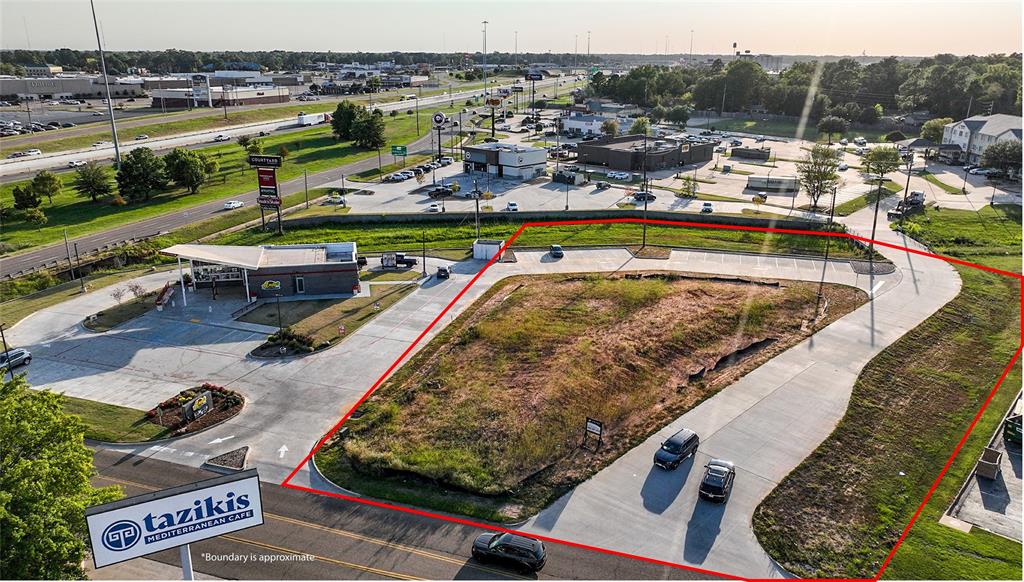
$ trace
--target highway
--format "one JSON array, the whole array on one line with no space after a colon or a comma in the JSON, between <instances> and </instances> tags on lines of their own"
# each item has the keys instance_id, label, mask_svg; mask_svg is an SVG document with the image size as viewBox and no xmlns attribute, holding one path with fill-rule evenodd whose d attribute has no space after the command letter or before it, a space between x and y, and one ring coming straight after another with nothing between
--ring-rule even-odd
<instances>
[{"instance_id":1,"label":"highway","mask_svg":"<svg viewBox=\"0 0 1024 582\"><path fill-rule=\"evenodd\" d=\"M195 571L227 579L490 579L653 579L691 580L713 578L678 568L673 568L554 543L545 543L548 555L546 567L537 575L519 573L496 564L480 563L470 557L470 545L482 529L305 493L264 482L261 487L265 521L264 525L190 545ZM92 480L96 486L118 485L128 497L217 476L213 473L176 464L102 450L95 453L96 476ZM155 553L151 558L167 564L180 565L177 549ZM103 578L103 568L93 576Z\"/></svg>"}]
</instances>

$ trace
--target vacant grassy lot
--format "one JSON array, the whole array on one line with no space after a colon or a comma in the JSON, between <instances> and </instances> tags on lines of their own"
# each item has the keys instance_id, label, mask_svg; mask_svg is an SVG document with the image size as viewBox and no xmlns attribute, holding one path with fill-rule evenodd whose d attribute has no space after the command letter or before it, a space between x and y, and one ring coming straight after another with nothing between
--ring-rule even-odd
<instances>
[{"instance_id":1,"label":"vacant grassy lot","mask_svg":"<svg viewBox=\"0 0 1024 582\"><path fill-rule=\"evenodd\" d=\"M81 417L86 426L85 438L108 442L141 442L166 437L170 431L150 421L144 411L88 400L71 397L64 395L64 411Z\"/></svg>"},{"instance_id":2,"label":"vacant grassy lot","mask_svg":"<svg viewBox=\"0 0 1024 582\"><path fill-rule=\"evenodd\" d=\"M320 469L348 489L370 478L380 478L373 494L406 498L411 488L422 492L418 502L448 510L453 502L464 512L483 517L506 516L515 520L531 515L685 411L808 335L814 315L815 284L763 281L724 282L664 273L584 275L513 277L497 284L399 371L357 411L357 417L347 423L351 435L331 445L318 459ZM833 307L829 321L863 303L863 293L849 287L831 286L826 291ZM602 420L610 437L600 451L581 449L580 432L586 416ZM436 496L447 490L449 502L435 505Z\"/></svg>"},{"instance_id":3,"label":"vacant grassy lot","mask_svg":"<svg viewBox=\"0 0 1024 582\"><path fill-rule=\"evenodd\" d=\"M3 247L7 252L56 242L62 239L65 227L71 238L190 207L254 190L256 186L255 172L247 165L245 152L234 142L201 149L218 161L220 169L196 194L188 194L187 190L172 187L147 201L134 203L121 207L111 205L107 199L94 202L78 193L72 184L73 176L64 177L64 188L51 202L44 199L40 207L49 221L41 229L22 220L5 219ZM290 152L278 174L279 183L301 177L303 171L316 173L375 156L376 150L366 150L333 138L329 126L323 125L307 130L262 138L266 154L277 154L282 146ZM393 118L385 117L388 143L407 144L418 139L414 116L400 115ZM23 181L0 186L0 204L13 207L13 188L27 183ZM110 168L111 181L114 174ZM450 113L456 109L445 109Z\"/></svg>"},{"instance_id":4,"label":"vacant grassy lot","mask_svg":"<svg viewBox=\"0 0 1024 582\"><path fill-rule=\"evenodd\" d=\"M773 491L754 515L755 532L765 549L794 575L822 577L870 577L876 573L1020 342L1020 284L1017 280L967 267L956 267L964 284L960 295L871 361L856 382L847 414L824 444ZM983 416L884 574L893 579L1021 579L1021 545L978 530L966 534L937 523L967 476L1022 382L1019 361ZM914 236L938 252L1020 273L1021 224L1019 207L999 207L981 212L930 209L911 221L920 225Z\"/></svg>"},{"instance_id":5,"label":"vacant grassy lot","mask_svg":"<svg viewBox=\"0 0 1024 582\"><path fill-rule=\"evenodd\" d=\"M338 327L344 324L347 336L374 317L416 289L416 285L409 283L396 283L385 285L370 285L371 296L343 299L321 300L287 301L280 303L281 323L282 327L290 327L297 333L314 337L314 345L318 345L322 342L334 343L341 338ZM278 326L278 305L274 302L269 302L238 318L242 321L271 326Z\"/></svg>"},{"instance_id":6,"label":"vacant grassy lot","mask_svg":"<svg viewBox=\"0 0 1024 582\"><path fill-rule=\"evenodd\" d=\"M441 223L431 222L418 224L326 224L308 228L291 228L282 235L251 229L228 234L215 240L215 244L240 245L307 243L328 240L353 240L365 252L392 250L419 251L425 241L427 248L469 248L476 237L474 226L470 224ZM769 253L783 253L819 255L824 253L825 239L819 236L765 233L694 227L648 226L648 244ZM641 244L642 226L634 224L598 224L579 226L559 226L527 228L514 244L518 247L543 247L553 244L575 246L620 244L624 245ZM481 237L506 240L523 224L510 218L507 222L488 222L481 225ZM831 252L838 257L863 257L865 252L844 239L834 239Z\"/></svg>"}]
</instances>

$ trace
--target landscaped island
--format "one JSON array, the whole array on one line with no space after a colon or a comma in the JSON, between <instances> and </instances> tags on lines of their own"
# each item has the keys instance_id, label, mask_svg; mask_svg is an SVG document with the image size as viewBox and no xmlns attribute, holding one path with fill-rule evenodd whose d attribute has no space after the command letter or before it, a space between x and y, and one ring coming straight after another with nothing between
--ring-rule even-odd
<instances>
[{"instance_id":1,"label":"landscaped island","mask_svg":"<svg viewBox=\"0 0 1024 582\"><path fill-rule=\"evenodd\" d=\"M317 454L318 468L339 485L365 494L498 520L521 519L534 513L692 407L822 326L862 304L864 293L846 286L825 285L828 313L814 324L817 284L660 273L621 273L609 276L588 274L513 277L499 282L389 380L354 413L343 438L334 439ZM580 447L587 416L604 422L604 445L599 449Z\"/></svg>"}]
</instances>

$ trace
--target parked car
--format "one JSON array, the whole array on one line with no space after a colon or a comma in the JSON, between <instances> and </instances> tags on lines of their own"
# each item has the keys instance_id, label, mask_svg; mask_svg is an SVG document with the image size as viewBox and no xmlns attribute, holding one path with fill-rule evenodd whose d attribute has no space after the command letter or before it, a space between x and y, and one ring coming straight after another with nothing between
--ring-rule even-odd
<instances>
[{"instance_id":1,"label":"parked car","mask_svg":"<svg viewBox=\"0 0 1024 582\"><path fill-rule=\"evenodd\" d=\"M705 472L699 487L699 496L706 500L723 503L727 501L730 496L736 472L733 463L719 459L712 459L705 467Z\"/></svg>"},{"instance_id":2,"label":"parked car","mask_svg":"<svg viewBox=\"0 0 1024 582\"><path fill-rule=\"evenodd\" d=\"M633 194L634 201L641 201L652 202L656 200L656 196L652 193L647 191L639 191Z\"/></svg>"},{"instance_id":3,"label":"parked car","mask_svg":"<svg viewBox=\"0 0 1024 582\"><path fill-rule=\"evenodd\" d=\"M32 355L28 350L21 348L14 348L6 352L0 351L0 374L20 365L29 365L32 359Z\"/></svg>"},{"instance_id":4,"label":"parked car","mask_svg":"<svg viewBox=\"0 0 1024 582\"><path fill-rule=\"evenodd\" d=\"M596 188L600 190L607 189L611 187L611 183L604 181L599 181L595 183L596 187Z\"/></svg>"},{"instance_id":5,"label":"parked car","mask_svg":"<svg viewBox=\"0 0 1024 582\"><path fill-rule=\"evenodd\" d=\"M993 172L993 169L977 167L969 170L969 174L974 175L979 175L986 176Z\"/></svg>"},{"instance_id":6,"label":"parked car","mask_svg":"<svg viewBox=\"0 0 1024 582\"><path fill-rule=\"evenodd\" d=\"M428 194L430 198L441 198L453 195L453 189L449 186L442 185L438 185L429 191Z\"/></svg>"},{"instance_id":7,"label":"parked car","mask_svg":"<svg viewBox=\"0 0 1024 582\"><path fill-rule=\"evenodd\" d=\"M714 148L714 152L718 153L722 153L726 152L727 147L719 145Z\"/></svg>"},{"instance_id":8,"label":"parked car","mask_svg":"<svg viewBox=\"0 0 1024 582\"><path fill-rule=\"evenodd\" d=\"M507 203L505 210L511 212L515 212L519 211L519 208L517 203L513 201L511 201Z\"/></svg>"},{"instance_id":9,"label":"parked car","mask_svg":"<svg viewBox=\"0 0 1024 582\"><path fill-rule=\"evenodd\" d=\"M230 137L224 134L219 134L213 138L214 143L215 142L224 142L229 141L232 139Z\"/></svg>"},{"instance_id":10,"label":"parked car","mask_svg":"<svg viewBox=\"0 0 1024 582\"><path fill-rule=\"evenodd\" d=\"M438 280L443 279L449 279L451 275L450 267L446 266L439 266L437 270L436 277Z\"/></svg>"},{"instance_id":11,"label":"parked car","mask_svg":"<svg viewBox=\"0 0 1024 582\"><path fill-rule=\"evenodd\" d=\"M711 202L704 202L701 208L701 213L713 213L713 206Z\"/></svg>"},{"instance_id":12,"label":"parked car","mask_svg":"<svg viewBox=\"0 0 1024 582\"><path fill-rule=\"evenodd\" d=\"M837 170L842 171L848 170L849 167L847 163L844 162L840 162L837 167Z\"/></svg>"},{"instance_id":13,"label":"parked car","mask_svg":"<svg viewBox=\"0 0 1024 582\"><path fill-rule=\"evenodd\" d=\"M224 203L224 209L227 210L237 209L244 206L244 202L237 200L229 200Z\"/></svg>"},{"instance_id":14,"label":"parked car","mask_svg":"<svg viewBox=\"0 0 1024 582\"><path fill-rule=\"evenodd\" d=\"M561 245L555 244L549 247L549 254L554 258L564 258L564 251Z\"/></svg>"},{"instance_id":15,"label":"parked car","mask_svg":"<svg viewBox=\"0 0 1024 582\"><path fill-rule=\"evenodd\" d=\"M453 158L449 156L443 156L438 160L439 162L442 166L446 166L450 165L454 162L454 158Z\"/></svg>"},{"instance_id":16,"label":"parked car","mask_svg":"<svg viewBox=\"0 0 1024 582\"><path fill-rule=\"evenodd\" d=\"M492 560L520 569L538 573L546 564L546 553L543 543L532 538L510 533L486 533L481 535L473 542L472 553L474 558L481 561Z\"/></svg>"},{"instance_id":17,"label":"parked car","mask_svg":"<svg viewBox=\"0 0 1024 582\"><path fill-rule=\"evenodd\" d=\"M71 168L75 168L80 167L86 165L86 162L82 160L73 160L68 162L68 167Z\"/></svg>"},{"instance_id":18,"label":"parked car","mask_svg":"<svg viewBox=\"0 0 1024 582\"><path fill-rule=\"evenodd\" d=\"M668 470L675 470L684 459L696 454L699 446L699 437L694 431L683 428L663 442L654 457L654 464Z\"/></svg>"},{"instance_id":19,"label":"parked car","mask_svg":"<svg viewBox=\"0 0 1024 582\"><path fill-rule=\"evenodd\" d=\"M733 147L738 147L742 146L742 141L739 139L734 138L730 141L730 145Z\"/></svg>"},{"instance_id":20,"label":"parked car","mask_svg":"<svg viewBox=\"0 0 1024 582\"><path fill-rule=\"evenodd\" d=\"M840 145L845 146L849 144L849 140L845 138L842 138L839 142Z\"/></svg>"},{"instance_id":21,"label":"parked car","mask_svg":"<svg viewBox=\"0 0 1024 582\"><path fill-rule=\"evenodd\" d=\"M62 129L63 128L71 128L76 127L76 124L71 122L66 122L61 124Z\"/></svg>"}]
</instances>

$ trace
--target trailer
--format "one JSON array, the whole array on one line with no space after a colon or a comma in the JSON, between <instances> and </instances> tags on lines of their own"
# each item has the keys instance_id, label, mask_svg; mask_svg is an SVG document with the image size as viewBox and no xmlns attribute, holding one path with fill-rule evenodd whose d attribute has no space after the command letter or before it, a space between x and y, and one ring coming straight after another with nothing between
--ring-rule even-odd
<instances>
[{"instance_id":1,"label":"trailer","mask_svg":"<svg viewBox=\"0 0 1024 582\"><path fill-rule=\"evenodd\" d=\"M747 188L760 191L791 192L795 192L799 191L799 182L797 177L793 176L775 176L777 177L752 175L748 177Z\"/></svg>"},{"instance_id":2,"label":"trailer","mask_svg":"<svg viewBox=\"0 0 1024 582\"><path fill-rule=\"evenodd\" d=\"M311 114L299 113L297 118L299 126L310 126L319 124L328 123L331 121L331 115L328 113L319 113Z\"/></svg>"}]
</instances>

